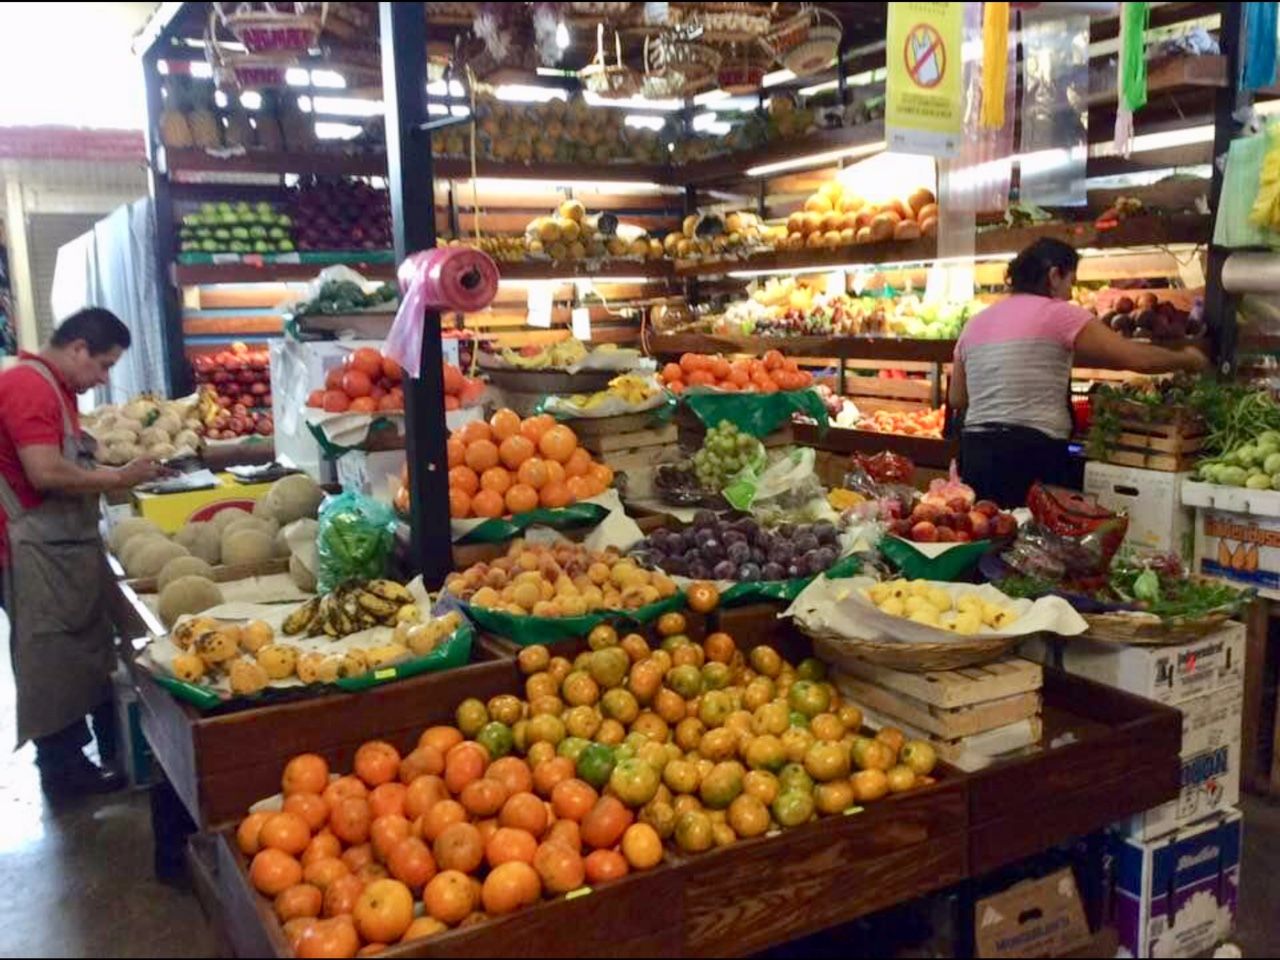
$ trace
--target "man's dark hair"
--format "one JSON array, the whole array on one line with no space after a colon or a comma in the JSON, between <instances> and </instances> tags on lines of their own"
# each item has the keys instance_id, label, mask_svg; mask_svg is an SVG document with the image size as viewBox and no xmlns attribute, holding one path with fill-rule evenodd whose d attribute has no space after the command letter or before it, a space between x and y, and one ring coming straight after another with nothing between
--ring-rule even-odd
<instances>
[{"instance_id":1,"label":"man's dark hair","mask_svg":"<svg viewBox=\"0 0 1280 960\"><path fill-rule=\"evenodd\" d=\"M113 312L100 308L93 307L80 310L64 319L54 331L50 342L53 347L65 347L77 340L83 340L87 345L91 355L99 355L117 347L127 350L131 344L131 335L124 323Z\"/></svg>"}]
</instances>

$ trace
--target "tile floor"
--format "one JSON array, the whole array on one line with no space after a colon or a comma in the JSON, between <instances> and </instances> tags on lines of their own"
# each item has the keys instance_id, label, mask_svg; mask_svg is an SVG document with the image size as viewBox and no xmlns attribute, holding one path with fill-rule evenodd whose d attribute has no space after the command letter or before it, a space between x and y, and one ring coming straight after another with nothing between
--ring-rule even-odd
<instances>
[{"instance_id":1,"label":"tile floor","mask_svg":"<svg viewBox=\"0 0 1280 960\"><path fill-rule=\"evenodd\" d=\"M13 684L9 665L7 623L0 612L0 852L0 925L0 956L59 957L215 957L215 940L193 895L155 882L153 876L149 802L145 792L130 792L55 808L46 803L39 787L30 744L13 752ZM1237 939L1246 957L1280 956L1280 886L1270 882L1280 871L1280 804L1249 797L1244 804L1246 820L1240 920Z\"/></svg>"}]
</instances>

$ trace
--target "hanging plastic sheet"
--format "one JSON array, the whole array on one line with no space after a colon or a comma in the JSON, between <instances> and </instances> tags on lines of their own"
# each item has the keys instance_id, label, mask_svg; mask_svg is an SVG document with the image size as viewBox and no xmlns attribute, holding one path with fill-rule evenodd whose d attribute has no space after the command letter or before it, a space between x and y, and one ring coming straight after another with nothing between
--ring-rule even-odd
<instances>
[{"instance_id":1,"label":"hanging plastic sheet","mask_svg":"<svg viewBox=\"0 0 1280 960\"><path fill-rule=\"evenodd\" d=\"M1088 155L1089 17L1084 14L1056 14L1052 3L1034 11L1020 11L1024 75L1020 155L1020 201L1041 206L1083 206L1087 203L1086 172Z\"/></svg>"}]
</instances>

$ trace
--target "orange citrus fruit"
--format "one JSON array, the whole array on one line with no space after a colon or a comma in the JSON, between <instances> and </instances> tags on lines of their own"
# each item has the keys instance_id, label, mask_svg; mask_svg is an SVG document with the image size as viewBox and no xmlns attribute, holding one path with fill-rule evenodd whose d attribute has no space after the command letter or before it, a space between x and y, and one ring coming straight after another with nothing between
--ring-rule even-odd
<instances>
[{"instance_id":1,"label":"orange citrus fruit","mask_svg":"<svg viewBox=\"0 0 1280 960\"><path fill-rule=\"evenodd\" d=\"M492 441L492 431L489 425L483 421L471 421L455 432L455 436L468 446L480 440Z\"/></svg>"},{"instance_id":2,"label":"orange citrus fruit","mask_svg":"<svg viewBox=\"0 0 1280 960\"><path fill-rule=\"evenodd\" d=\"M481 489L493 491L504 496L511 487L513 482L511 473L503 467L495 466L484 471L480 476Z\"/></svg>"},{"instance_id":3,"label":"orange citrus fruit","mask_svg":"<svg viewBox=\"0 0 1280 960\"><path fill-rule=\"evenodd\" d=\"M468 445L465 456L467 466L478 474L498 465L499 461L499 452L497 446L490 440L480 439Z\"/></svg>"},{"instance_id":4,"label":"orange citrus fruit","mask_svg":"<svg viewBox=\"0 0 1280 960\"><path fill-rule=\"evenodd\" d=\"M532 487L522 483L516 483L506 492L505 501L507 509L513 514L524 513L536 509L539 503L539 496L537 491Z\"/></svg>"},{"instance_id":5,"label":"orange citrus fruit","mask_svg":"<svg viewBox=\"0 0 1280 960\"><path fill-rule=\"evenodd\" d=\"M577 448L577 438L571 429L562 425L556 425L547 430L538 441L539 452L545 457L565 465Z\"/></svg>"},{"instance_id":6,"label":"orange citrus fruit","mask_svg":"<svg viewBox=\"0 0 1280 960\"><path fill-rule=\"evenodd\" d=\"M492 490L479 490L472 499L471 505L474 515L481 518L494 518L502 516L505 509L505 504L503 496Z\"/></svg>"},{"instance_id":7,"label":"orange citrus fruit","mask_svg":"<svg viewBox=\"0 0 1280 960\"><path fill-rule=\"evenodd\" d=\"M521 420L518 415L507 407L497 411L490 419L490 425L494 440L500 444L507 439L519 434Z\"/></svg>"},{"instance_id":8,"label":"orange citrus fruit","mask_svg":"<svg viewBox=\"0 0 1280 960\"><path fill-rule=\"evenodd\" d=\"M518 482L538 491L547 483L549 476L546 462L535 456L531 456L519 465L517 476Z\"/></svg>"},{"instance_id":9,"label":"orange citrus fruit","mask_svg":"<svg viewBox=\"0 0 1280 960\"><path fill-rule=\"evenodd\" d=\"M467 466L460 466L450 469L448 481L449 487L461 490L469 496L474 496L480 488L479 476L474 470Z\"/></svg>"},{"instance_id":10,"label":"orange citrus fruit","mask_svg":"<svg viewBox=\"0 0 1280 960\"><path fill-rule=\"evenodd\" d=\"M540 490L540 501L543 506L549 508L562 508L572 503L572 493L563 481L550 481Z\"/></svg>"},{"instance_id":11,"label":"orange citrus fruit","mask_svg":"<svg viewBox=\"0 0 1280 960\"><path fill-rule=\"evenodd\" d=\"M524 463L536 454L535 444L527 437L517 434L502 441L499 450L499 454L502 462L509 470L516 470Z\"/></svg>"}]
</instances>

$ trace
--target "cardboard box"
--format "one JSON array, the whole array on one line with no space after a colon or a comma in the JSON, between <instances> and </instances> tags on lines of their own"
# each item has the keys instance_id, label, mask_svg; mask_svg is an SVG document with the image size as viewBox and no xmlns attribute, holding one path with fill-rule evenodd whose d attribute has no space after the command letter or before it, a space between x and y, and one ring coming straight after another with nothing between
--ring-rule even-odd
<instances>
[{"instance_id":1,"label":"cardboard box","mask_svg":"<svg viewBox=\"0 0 1280 960\"><path fill-rule=\"evenodd\" d=\"M1192 555L1194 511L1182 505L1181 490L1183 481L1192 474L1164 472L1090 461L1085 466L1084 493L1094 496L1104 507L1128 514L1129 524L1125 542L1135 547L1151 550L1176 553L1189 559Z\"/></svg>"},{"instance_id":2,"label":"cardboard box","mask_svg":"<svg viewBox=\"0 0 1280 960\"><path fill-rule=\"evenodd\" d=\"M406 452L402 450L371 452L352 450L336 460L338 480L344 490L360 493L387 504L393 504L395 493L399 486L401 470L406 462Z\"/></svg>"},{"instance_id":3,"label":"cardboard box","mask_svg":"<svg viewBox=\"0 0 1280 960\"><path fill-rule=\"evenodd\" d=\"M220 510L233 507L252 512L257 500L261 499L271 488L271 483L241 484L229 474L218 474L219 486L207 489L181 493L158 494L134 493L134 503L137 514L156 523L165 534L174 534L188 522L205 521Z\"/></svg>"},{"instance_id":4,"label":"cardboard box","mask_svg":"<svg viewBox=\"0 0 1280 960\"><path fill-rule=\"evenodd\" d=\"M1088 943L1090 933L1071 868L1065 868L1045 877L1020 883L998 894L979 900L975 906L975 954L980 958L1047 957L1061 956Z\"/></svg>"},{"instance_id":5,"label":"cardboard box","mask_svg":"<svg viewBox=\"0 0 1280 960\"><path fill-rule=\"evenodd\" d=\"M1115 919L1122 949L1131 957L1192 957L1207 953L1231 933L1237 913L1242 820L1239 810L1228 810L1222 817L1207 821L1152 842L1117 836L1112 844L1116 878Z\"/></svg>"},{"instance_id":6,"label":"cardboard box","mask_svg":"<svg viewBox=\"0 0 1280 960\"><path fill-rule=\"evenodd\" d=\"M1235 806L1239 802L1243 697L1243 688L1238 686L1224 688L1178 705L1183 714L1183 743L1181 753L1181 789L1178 799L1131 817L1124 830L1135 839L1152 840Z\"/></svg>"},{"instance_id":7,"label":"cardboard box","mask_svg":"<svg viewBox=\"0 0 1280 960\"><path fill-rule=\"evenodd\" d=\"M1229 622L1219 630L1199 640L1174 646L1127 646L1091 641L1083 637L1073 638L1062 646L1062 669L1075 674L1169 705L1177 705L1223 688L1244 684L1245 627L1241 623ZM1044 663L1049 651L1045 644L1022 644L1021 655Z\"/></svg>"}]
</instances>

